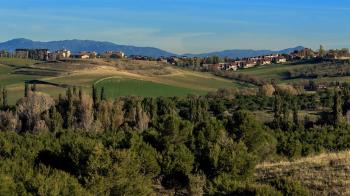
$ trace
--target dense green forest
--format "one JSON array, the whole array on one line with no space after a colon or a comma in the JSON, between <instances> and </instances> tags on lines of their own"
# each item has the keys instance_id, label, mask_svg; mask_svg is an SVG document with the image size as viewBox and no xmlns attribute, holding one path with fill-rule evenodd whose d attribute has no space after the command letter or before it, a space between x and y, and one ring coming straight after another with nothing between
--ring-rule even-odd
<instances>
[{"instance_id":1,"label":"dense green forest","mask_svg":"<svg viewBox=\"0 0 350 196\"><path fill-rule=\"evenodd\" d=\"M200 195L204 194L215 195L308 195L308 190L299 183L286 177L266 182L259 182L254 175L255 166L260 162L296 158L326 151L339 151L350 147L350 126L346 123L350 104L350 90L346 88L322 91L315 94L296 94L282 88L270 86L263 86L258 93L252 94L239 91L223 89L205 96L195 96L164 98L121 97L115 100L108 100L103 89L92 88L91 96L76 88L68 89L66 95L61 95L56 99L37 91L35 86L26 85L24 96L14 107L7 104L7 92L4 87L1 92L0 133L0 194L5 195L153 195L157 194ZM255 118L253 111L268 111L272 113L273 120L263 122ZM301 118L302 111L314 111L318 113L318 119L310 119L308 115Z\"/></svg>"}]
</instances>

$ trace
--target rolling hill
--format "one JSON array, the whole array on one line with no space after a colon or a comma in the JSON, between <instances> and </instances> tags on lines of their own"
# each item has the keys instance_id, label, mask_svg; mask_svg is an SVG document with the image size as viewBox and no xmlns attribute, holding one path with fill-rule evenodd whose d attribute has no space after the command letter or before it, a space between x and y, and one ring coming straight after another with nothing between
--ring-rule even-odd
<instances>
[{"instance_id":1,"label":"rolling hill","mask_svg":"<svg viewBox=\"0 0 350 196\"><path fill-rule=\"evenodd\" d=\"M122 51L129 55L141 55L155 57L166 56L164 57L175 56L181 56L178 54L176 54L152 47L141 47L124 45L120 45L110 42L104 42L89 40L79 40L75 39L71 40L53 41L48 42L34 41L27 39L22 38L18 39L15 39L0 43L0 50L4 49L5 50L12 51L18 48L46 48L50 50L55 50L66 49L71 50L74 54L83 51L95 51L101 53L107 51ZM299 50L305 48L301 46L296 47L277 51L269 50L243 50L237 49L214 52L199 54L183 54L183 56L187 56L191 57L195 56L200 57L214 56L214 55L222 57L239 58L249 57L272 54L275 53L282 54L286 53L290 53L295 50Z\"/></svg>"}]
</instances>

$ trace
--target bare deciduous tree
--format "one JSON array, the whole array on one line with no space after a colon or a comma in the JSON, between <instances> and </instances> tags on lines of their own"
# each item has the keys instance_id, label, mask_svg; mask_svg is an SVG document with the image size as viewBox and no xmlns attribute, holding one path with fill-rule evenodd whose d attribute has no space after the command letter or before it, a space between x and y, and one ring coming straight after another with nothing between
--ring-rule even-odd
<instances>
[{"instance_id":1,"label":"bare deciduous tree","mask_svg":"<svg viewBox=\"0 0 350 196\"><path fill-rule=\"evenodd\" d=\"M35 131L36 128L43 127L43 123L45 122L41 122L42 118L42 114L47 113L50 108L55 105L55 103L53 99L48 95L43 93L35 92L29 92L28 96L23 98L18 101L17 106L17 112L22 125L20 129L21 132L26 131Z\"/></svg>"}]
</instances>

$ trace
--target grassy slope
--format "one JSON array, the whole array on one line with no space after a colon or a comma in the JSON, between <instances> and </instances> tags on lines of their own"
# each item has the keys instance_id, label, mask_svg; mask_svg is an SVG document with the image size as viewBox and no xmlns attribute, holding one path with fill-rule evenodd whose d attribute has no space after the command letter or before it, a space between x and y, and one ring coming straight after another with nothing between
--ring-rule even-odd
<instances>
[{"instance_id":1,"label":"grassy slope","mask_svg":"<svg viewBox=\"0 0 350 196\"><path fill-rule=\"evenodd\" d=\"M220 88L230 88L238 86L234 82L206 73L201 73L177 69L174 68L174 72L166 75L145 75L118 69L112 67L104 66L92 69L80 69L73 71L71 75L67 75L55 77L42 76L38 75L31 75L13 74L14 69L21 67L25 67L39 62L22 59L6 59L0 58L0 85L6 85L9 92L9 103L14 104L23 94L24 86L23 82L26 80L38 79L53 82L80 86L88 92L90 92L90 88L92 84L105 78L115 77L123 79L123 90L118 94L125 95L132 95L155 96L159 95L166 96L184 95L189 93L194 94L204 94L210 91L214 91ZM52 95L64 94L64 89L50 86L40 85L36 88L40 91L46 92ZM117 96L116 90L113 89L115 85L107 82L107 86L106 90L110 91L111 97ZM51 65L56 68L59 66ZM126 86L130 86L130 88L126 88ZM39 66L41 68L45 66Z\"/></svg>"},{"instance_id":2,"label":"grassy slope","mask_svg":"<svg viewBox=\"0 0 350 196\"><path fill-rule=\"evenodd\" d=\"M273 65L260 66L253 68L246 69L242 70L239 71L239 73L251 74L262 78L270 80L270 79L281 80L285 79L286 75L285 75L287 71L304 67L308 66L312 66L314 65L304 64L300 65L280 64L271 64Z\"/></svg>"},{"instance_id":3,"label":"grassy slope","mask_svg":"<svg viewBox=\"0 0 350 196\"><path fill-rule=\"evenodd\" d=\"M26 66L32 65L36 63L37 63L41 62L39 61L28 59L11 58L0 58L0 64L3 64L15 66L17 67Z\"/></svg>"},{"instance_id":4,"label":"grassy slope","mask_svg":"<svg viewBox=\"0 0 350 196\"><path fill-rule=\"evenodd\" d=\"M294 65L287 64L279 65L273 64L271 65L261 66L253 68L246 69L238 71L238 73L241 73L254 75L264 79L269 80L273 79L277 81L279 83L293 83L303 81L307 81L310 79L298 79L286 80L286 72L290 70L307 67L316 66L312 64L308 64ZM321 82L337 81L342 82L350 82L350 77L336 77L328 78L330 77L327 77L323 78L318 78L314 81Z\"/></svg>"},{"instance_id":5,"label":"grassy slope","mask_svg":"<svg viewBox=\"0 0 350 196\"><path fill-rule=\"evenodd\" d=\"M120 96L134 95L134 96L157 97L162 96L166 97L175 96L182 96L190 94L204 94L207 92L191 89L190 89L168 85L147 81L136 80L128 79L109 79L101 82L96 85L99 87L104 87L106 94L108 98L114 98Z\"/></svg>"},{"instance_id":6,"label":"grassy slope","mask_svg":"<svg viewBox=\"0 0 350 196\"><path fill-rule=\"evenodd\" d=\"M322 155L305 158L290 162L266 163L259 165L256 170L257 179L263 182L282 176L289 176L294 179L299 181L311 190L312 195L350 195L350 150L338 153L322 154Z\"/></svg>"},{"instance_id":7,"label":"grassy slope","mask_svg":"<svg viewBox=\"0 0 350 196\"><path fill-rule=\"evenodd\" d=\"M27 80L40 79L44 78L42 76L28 75L16 74L12 74L14 68L12 67L0 64L0 86L6 86L6 87L8 91L8 100L10 104L14 104L23 94L24 86L24 81ZM11 63L7 58L5 62L8 62L14 65L19 66L25 65L28 62L21 60L12 61ZM3 62L4 64L4 59L0 59L0 63Z\"/></svg>"}]
</instances>

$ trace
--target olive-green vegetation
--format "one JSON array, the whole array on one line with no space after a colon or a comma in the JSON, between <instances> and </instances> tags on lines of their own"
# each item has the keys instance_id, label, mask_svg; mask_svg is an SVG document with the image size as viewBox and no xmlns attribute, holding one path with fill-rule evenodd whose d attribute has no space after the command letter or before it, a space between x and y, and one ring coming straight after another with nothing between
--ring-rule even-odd
<instances>
[{"instance_id":1,"label":"olive-green vegetation","mask_svg":"<svg viewBox=\"0 0 350 196\"><path fill-rule=\"evenodd\" d=\"M1 88L0 136L0 192L17 195L31 194L36 195L141 195L172 194L195 195L207 194L212 195L308 195L313 188L308 185L309 190L291 176L281 175L273 179L256 178L255 168L260 163L282 159L293 159L323 152L349 149L350 127L347 123L347 115L350 109L350 90L327 91L314 94L297 94L289 88L275 86L271 96L270 88L261 89L258 94L247 94L238 90L220 90L205 96L167 97L120 97L116 99L109 99L107 89L103 86L94 85L90 96L78 88L70 88L63 94L55 98L37 91L37 86L27 85L22 97L14 107L7 103L7 88ZM251 113L258 110L270 110L273 114L271 121L261 122ZM319 111L318 119L300 118L300 110Z\"/></svg>"}]
</instances>

